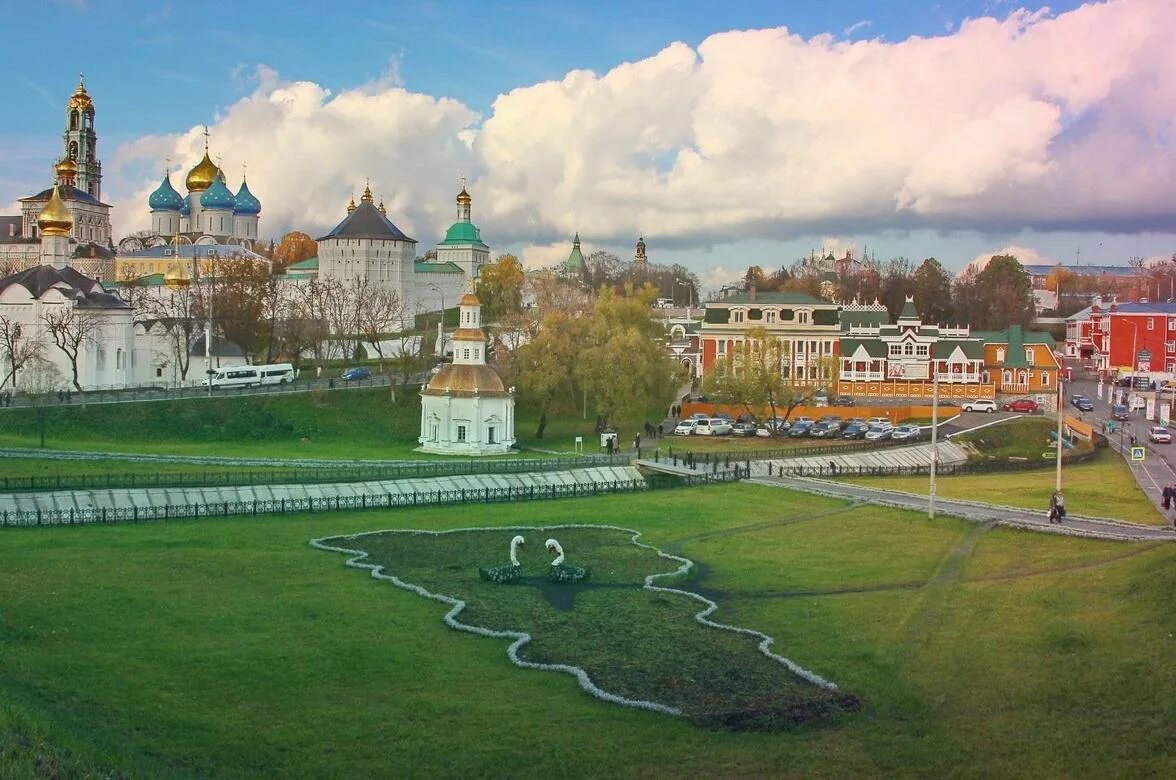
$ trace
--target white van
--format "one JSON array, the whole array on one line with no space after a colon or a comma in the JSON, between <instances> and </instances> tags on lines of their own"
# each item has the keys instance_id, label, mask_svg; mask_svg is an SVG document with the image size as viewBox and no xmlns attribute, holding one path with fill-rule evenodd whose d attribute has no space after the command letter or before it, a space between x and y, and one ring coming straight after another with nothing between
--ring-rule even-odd
<instances>
[{"instance_id":1,"label":"white van","mask_svg":"<svg viewBox=\"0 0 1176 780\"><path fill-rule=\"evenodd\" d=\"M260 378L260 384L264 385L271 384L284 384L294 381L297 374L292 364L288 363L271 364L255 366L258 370Z\"/></svg>"},{"instance_id":2,"label":"white van","mask_svg":"<svg viewBox=\"0 0 1176 780\"><path fill-rule=\"evenodd\" d=\"M213 388L222 387L251 387L261 384L261 377L257 366L234 366L217 369L208 379L203 380L202 384L207 386L211 384Z\"/></svg>"}]
</instances>

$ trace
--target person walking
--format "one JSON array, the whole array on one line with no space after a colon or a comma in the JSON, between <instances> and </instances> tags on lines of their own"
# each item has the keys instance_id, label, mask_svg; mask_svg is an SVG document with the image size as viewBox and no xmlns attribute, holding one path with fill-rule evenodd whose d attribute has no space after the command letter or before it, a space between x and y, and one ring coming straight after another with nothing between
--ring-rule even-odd
<instances>
[{"instance_id":1,"label":"person walking","mask_svg":"<svg viewBox=\"0 0 1176 780\"><path fill-rule=\"evenodd\" d=\"M1066 509L1064 501L1064 495L1059 491L1054 494L1053 499L1056 506L1057 514L1057 522L1060 523L1066 519Z\"/></svg>"},{"instance_id":2,"label":"person walking","mask_svg":"<svg viewBox=\"0 0 1176 780\"><path fill-rule=\"evenodd\" d=\"M1048 512L1048 520L1050 524L1054 524L1058 522L1058 518L1057 493L1051 495Z\"/></svg>"}]
</instances>

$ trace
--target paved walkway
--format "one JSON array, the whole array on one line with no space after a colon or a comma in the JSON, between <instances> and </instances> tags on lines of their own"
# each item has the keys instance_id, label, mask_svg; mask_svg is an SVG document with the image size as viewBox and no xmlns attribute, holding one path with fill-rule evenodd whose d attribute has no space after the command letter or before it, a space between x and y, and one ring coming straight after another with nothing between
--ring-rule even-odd
<instances>
[{"instance_id":1,"label":"paved walkway","mask_svg":"<svg viewBox=\"0 0 1176 780\"><path fill-rule=\"evenodd\" d=\"M921 468L930 466L933 450L930 442L908 446L880 447L876 450L869 450L817 456L778 458L770 460L752 461L751 466L752 477L768 474L768 465L771 464L773 473L779 473L780 469L803 469L807 470L826 469L833 463L839 471L878 468ZM967 453L961 446L949 441L939 441L936 445L939 455L939 464L952 465L967 462Z\"/></svg>"},{"instance_id":2,"label":"paved walkway","mask_svg":"<svg viewBox=\"0 0 1176 780\"><path fill-rule=\"evenodd\" d=\"M1106 518L1095 518L1071 515L1061 524L1049 524L1044 512L980 502L937 498L936 503L937 512L975 522L997 524L1043 532L1118 540L1176 541L1176 532L1171 529L1127 523ZM928 505L927 496L892 490L865 487L841 482L804 477L754 477L751 482L838 498L896 507L926 513Z\"/></svg>"},{"instance_id":3,"label":"paved walkway","mask_svg":"<svg viewBox=\"0 0 1176 780\"><path fill-rule=\"evenodd\" d=\"M133 488L0 494L0 519L6 524L22 524L41 519L47 522L70 522L74 516L91 521L104 510L121 519L129 511L138 510L137 518L180 517L214 513L238 514L247 512L284 511L288 508L283 502L312 502L311 506L329 506L334 501L339 508L397 506L416 503L412 497L421 496L420 503L439 503L435 498L438 493L462 496L464 491L472 501L488 491L507 499L513 490L522 499L531 487L543 494L552 486L570 488L574 486L626 489L640 489L645 483L637 469L630 466L606 466L563 471L510 474L484 474L341 483L175 488Z\"/></svg>"}]
</instances>

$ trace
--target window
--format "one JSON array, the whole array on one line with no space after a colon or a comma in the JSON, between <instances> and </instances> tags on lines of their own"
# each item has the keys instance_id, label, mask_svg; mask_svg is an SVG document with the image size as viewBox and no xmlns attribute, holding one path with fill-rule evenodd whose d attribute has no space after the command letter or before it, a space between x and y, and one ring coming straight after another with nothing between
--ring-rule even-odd
<instances>
[{"instance_id":1,"label":"window","mask_svg":"<svg viewBox=\"0 0 1176 780\"><path fill-rule=\"evenodd\" d=\"M901 355L902 349L902 345L898 343L890 343L888 351L889 356L896 357Z\"/></svg>"},{"instance_id":2,"label":"window","mask_svg":"<svg viewBox=\"0 0 1176 780\"><path fill-rule=\"evenodd\" d=\"M721 356L726 354L726 342L722 340L717 342L717 354Z\"/></svg>"},{"instance_id":3,"label":"window","mask_svg":"<svg viewBox=\"0 0 1176 780\"><path fill-rule=\"evenodd\" d=\"M1025 349L1025 359L1028 363L1032 364L1034 360L1033 348L1027 347Z\"/></svg>"},{"instance_id":4,"label":"window","mask_svg":"<svg viewBox=\"0 0 1176 780\"><path fill-rule=\"evenodd\" d=\"M814 341L809 341L809 353L816 353L818 350L818 342Z\"/></svg>"},{"instance_id":5,"label":"window","mask_svg":"<svg viewBox=\"0 0 1176 780\"><path fill-rule=\"evenodd\" d=\"M927 357L929 354L929 346L925 344L918 344L917 347L916 352L919 357Z\"/></svg>"},{"instance_id":6,"label":"window","mask_svg":"<svg viewBox=\"0 0 1176 780\"><path fill-rule=\"evenodd\" d=\"M765 322L769 324L773 324L777 322L776 321L777 314L775 310L769 310L765 312Z\"/></svg>"},{"instance_id":7,"label":"window","mask_svg":"<svg viewBox=\"0 0 1176 780\"><path fill-rule=\"evenodd\" d=\"M487 430L487 440L488 444L495 444L495 426L489 426Z\"/></svg>"},{"instance_id":8,"label":"window","mask_svg":"<svg viewBox=\"0 0 1176 780\"><path fill-rule=\"evenodd\" d=\"M1168 329L1171 330L1176 330L1176 319L1169 319L1168 322Z\"/></svg>"},{"instance_id":9,"label":"window","mask_svg":"<svg viewBox=\"0 0 1176 780\"><path fill-rule=\"evenodd\" d=\"M798 323L803 324L808 324L810 320L810 312L806 310L802 310L797 312L797 319Z\"/></svg>"},{"instance_id":10,"label":"window","mask_svg":"<svg viewBox=\"0 0 1176 780\"><path fill-rule=\"evenodd\" d=\"M463 349L463 359L469 359L470 355L470 351L467 347L467 349Z\"/></svg>"},{"instance_id":11,"label":"window","mask_svg":"<svg viewBox=\"0 0 1176 780\"><path fill-rule=\"evenodd\" d=\"M914 353L914 345L910 342L906 342L903 346L903 356L912 356Z\"/></svg>"},{"instance_id":12,"label":"window","mask_svg":"<svg viewBox=\"0 0 1176 780\"><path fill-rule=\"evenodd\" d=\"M1050 377L1048 371L1042 371L1041 380L1041 387L1048 387L1050 384Z\"/></svg>"},{"instance_id":13,"label":"window","mask_svg":"<svg viewBox=\"0 0 1176 780\"><path fill-rule=\"evenodd\" d=\"M1167 341L1165 345L1166 352L1171 353L1176 351L1176 341Z\"/></svg>"},{"instance_id":14,"label":"window","mask_svg":"<svg viewBox=\"0 0 1176 780\"><path fill-rule=\"evenodd\" d=\"M1004 362L1005 358L1005 349L1002 347L998 347L996 350L996 363Z\"/></svg>"},{"instance_id":15,"label":"window","mask_svg":"<svg viewBox=\"0 0 1176 780\"><path fill-rule=\"evenodd\" d=\"M742 310L737 310L733 312L733 321L736 323L744 323L744 318L745 312Z\"/></svg>"},{"instance_id":16,"label":"window","mask_svg":"<svg viewBox=\"0 0 1176 780\"><path fill-rule=\"evenodd\" d=\"M457 442L466 442L466 426L460 424L457 428Z\"/></svg>"},{"instance_id":17,"label":"window","mask_svg":"<svg viewBox=\"0 0 1176 780\"><path fill-rule=\"evenodd\" d=\"M1147 330L1155 330L1155 322L1154 318L1147 318Z\"/></svg>"}]
</instances>

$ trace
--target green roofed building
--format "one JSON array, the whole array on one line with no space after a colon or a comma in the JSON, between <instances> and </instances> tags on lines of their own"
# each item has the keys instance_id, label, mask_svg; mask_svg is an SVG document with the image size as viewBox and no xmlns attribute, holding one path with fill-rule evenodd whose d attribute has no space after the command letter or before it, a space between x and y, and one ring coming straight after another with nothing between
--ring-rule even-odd
<instances>
[{"instance_id":1,"label":"green roofed building","mask_svg":"<svg viewBox=\"0 0 1176 780\"><path fill-rule=\"evenodd\" d=\"M583 278L586 274L586 264L582 253L580 239L577 231L574 238L572 249L567 259L563 264L562 271L565 275L579 278Z\"/></svg>"}]
</instances>

